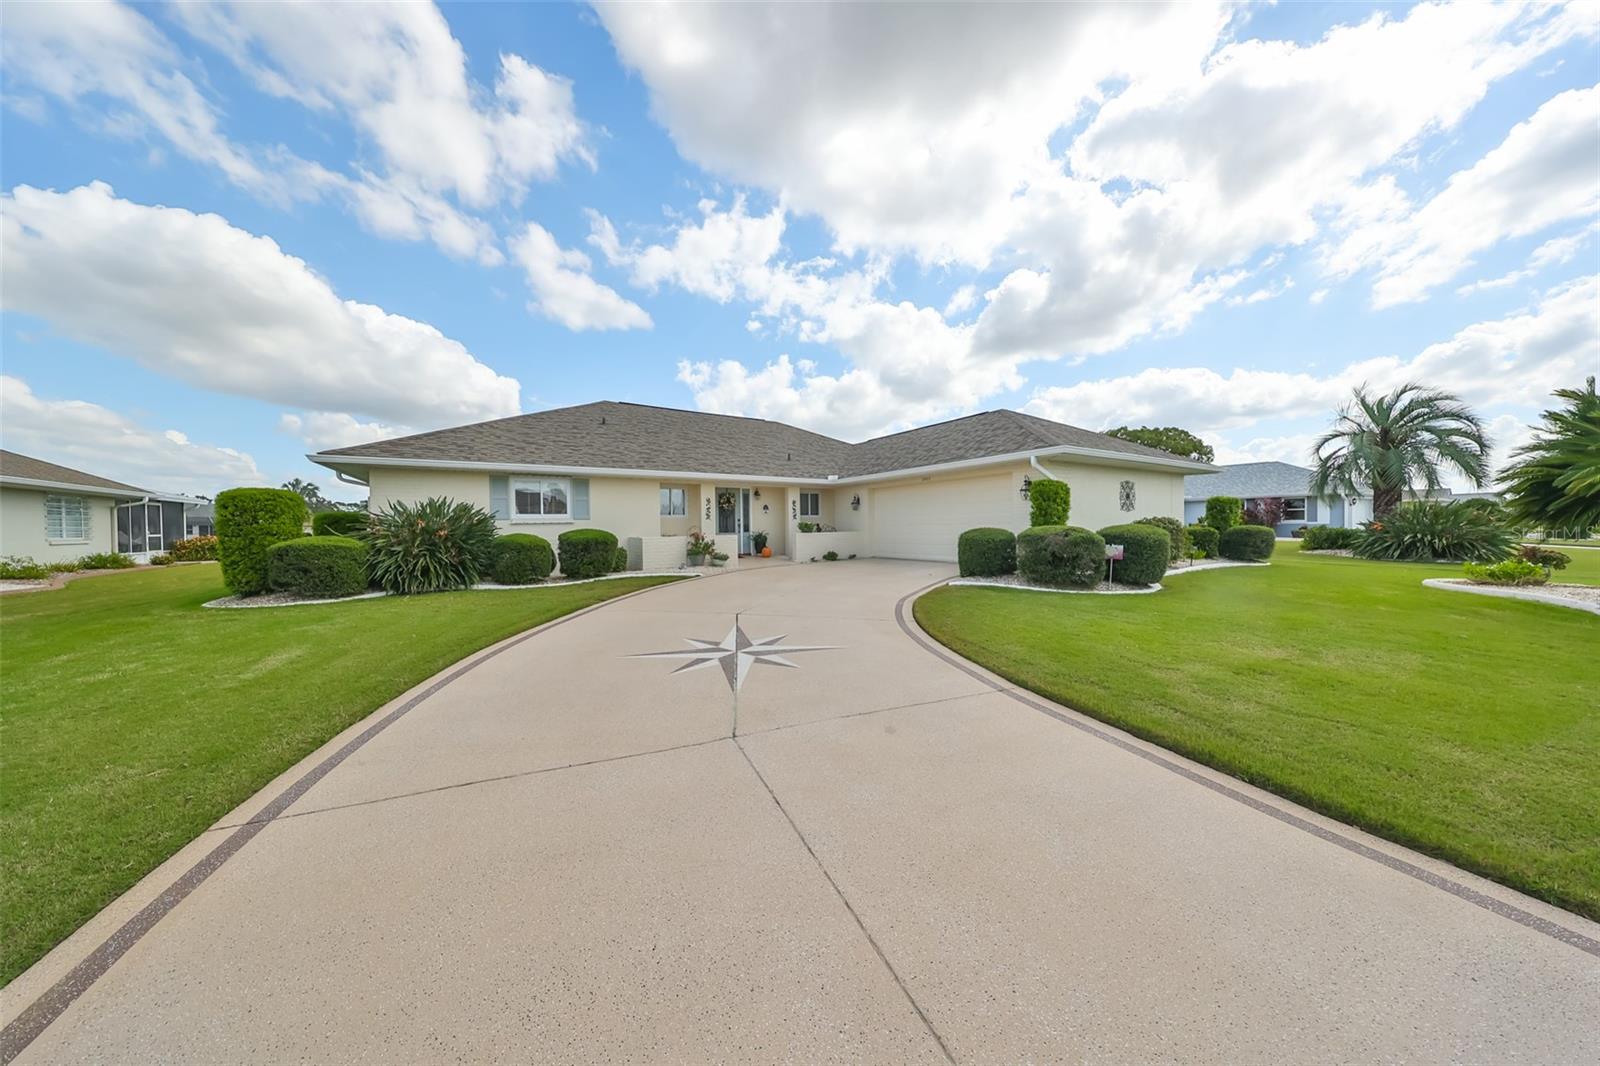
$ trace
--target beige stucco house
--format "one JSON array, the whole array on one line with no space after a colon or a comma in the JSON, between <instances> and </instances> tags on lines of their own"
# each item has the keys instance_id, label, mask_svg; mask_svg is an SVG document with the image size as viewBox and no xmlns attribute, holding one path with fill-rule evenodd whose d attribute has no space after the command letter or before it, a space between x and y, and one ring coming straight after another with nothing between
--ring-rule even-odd
<instances>
[{"instance_id":1,"label":"beige stucco house","mask_svg":"<svg viewBox=\"0 0 1600 1066\"><path fill-rule=\"evenodd\" d=\"M1154 515L1183 518L1183 476L1216 468L1119 439L1009 410L991 411L853 444L777 422L616 402L597 402L312 454L308 458L369 489L371 509L437 495L467 501L492 511L505 531L536 532L552 541L568 528L595 527L613 532L629 548L631 568L657 569L682 565L687 534L698 529L730 555L749 555L761 532L775 555L806 562L832 551L848 556L954 561L959 533L975 526L998 526L1017 531L1029 525L1029 487L1040 479L1064 480L1072 487L1071 523L1092 528Z\"/></svg>"},{"instance_id":2,"label":"beige stucco house","mask_svg":"<svg viewBox=\"0 0 1600 1066\"><path fill-rule=\"evenodd\" d=\"M65 562L92 554L118 551L142 561L185 536L185 507L197 502L177 495L155 493L117 481L10 451L0 451L0 555L26 557L42 563Z\"/></svg>"}]
</instances>

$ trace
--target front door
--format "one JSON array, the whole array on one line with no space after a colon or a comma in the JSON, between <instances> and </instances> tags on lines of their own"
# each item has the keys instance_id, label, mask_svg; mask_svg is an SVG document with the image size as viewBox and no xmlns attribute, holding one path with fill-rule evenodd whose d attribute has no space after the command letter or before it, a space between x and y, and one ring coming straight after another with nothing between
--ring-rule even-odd
<instances>
[{"instance_id":1,"label":"front door","mask_svg":"<svg viewBox=\"0 0 1600 1066\"><path fill-rule=\"evenodd\" d=\"M748 488L739 490L740 495L738 517L739 555L752 555L751 530L751 492Z\"/></svg>"}]
</instances>

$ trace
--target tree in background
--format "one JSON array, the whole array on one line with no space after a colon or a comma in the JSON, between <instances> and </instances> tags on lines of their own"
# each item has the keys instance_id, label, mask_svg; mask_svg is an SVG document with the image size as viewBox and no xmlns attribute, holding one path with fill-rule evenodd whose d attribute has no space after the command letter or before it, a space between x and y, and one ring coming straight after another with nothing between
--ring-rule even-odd
<instances>
[{"instance_id":1,"label":"tree in background","mask_svg":"<svg viewBox=\"0 0 1600 1066\"><path fill-rule=\"evenodd\" d=\"M1141 427L1134 429L1124 425L1108 431L1108 435L1162 450L1180 457L1209 463L1214 460L1214 450L1202 440L1189 432L1177 427Z\"/></svg>"},{"instance_id":2,"label":"tree in background","mask_svg":"<svg viewBox=\"0 0 1600 1066\"><path fill-rule=\"evenodd\" d=\"M282 484L281 488L293 492L302 497L311 513L331 511L366 511L368 505L364 502L353 504L334 501L323 496L318 485L297 478L293 478Z\"/></svg>"},{"instance_id":3,"label":"tree in background","mask_svg":"<svg viewBox=\"0 0 1600 1066\"><path fill-rule=\"evenodd\" d=\"M1386 516L1398 507L1407 489L1417 487L1433 493L1441 488L1441 468L1452 467L1480 488L1487 480L1490 445L1480 419L1454 395L1409 382L1384 395L1373 395L1363 386L1355 388L1352 401L1339 412L1333 427L1312 446L1316 469L1310 491L1318 497L1336 492L1354 496L1371 487L1374 519Z\"/></svg>"},{"instance_id":4,"label":"tree in background","mask_svg":"<svg viewBox=\"0 0 1600 1066\"><path fill-rule=\"evenodd\" d=\"M1553 395L1566 402L1563 408L1543 412L1541 434L1514 452L1515 459L1501 477L1507 493L1506 507L1513 517L1545 529L1584 533L1600 525L1600 396L1596 392L1596 379L1591 375L1583 389L1557 389Z\"/></svg>"},{"instance_id":5,"label":"tree in background","mask_svg":"<svg viewBox=\"0 0 1600 1066\"><path fill-rule=\"evenodd\" d=\"M1285 501L1278 497L1263 497L1252 501L1244 508L1243 515L1244 524L1274 527L1284 521Z\"/></svg>"}]
</instances>

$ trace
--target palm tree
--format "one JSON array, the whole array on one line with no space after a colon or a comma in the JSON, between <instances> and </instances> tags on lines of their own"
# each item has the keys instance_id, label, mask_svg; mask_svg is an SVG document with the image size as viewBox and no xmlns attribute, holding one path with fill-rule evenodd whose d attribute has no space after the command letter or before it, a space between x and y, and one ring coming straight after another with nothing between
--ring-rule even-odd
<instances>
[{"instance_id":1,"label":"palm tree","mask_svg":"<svg viewBox=\"0 0 1600 1066\"><path fill-rule=\"evenodd\" d=\"M1564 408L1543 412L1544 433L1515 452L1516 459L1501 476L1508 493L1507 507L1515 517L1547 529L1585 532L1600 524L1600 396L1596 392L1596 378L1590 376L1584 389L1557 389L1554 395L1567 402Z\"/></svg>"},{"instance_id":2,"label":"palm tree","mask_svg":"<svg viewBox=\"0 0 1600 1066\"><path fill-rule=\"evenodd\" d=\"M1355 496L1363 484L1371 487L1374 519L1391 513L1400 503L1406 490L1417 484L1431 492L1441 488L1440 468L1452 466L1478 487L1488 478L1489 443L1481 421L1454 395L1407 382L1386 395L1372 395L1365 386L1355 388L1352 402L1341 409L1332 429L1319 438L1313 448L1316 469L1310 489L1315 495L1326 495L1331 490Z\"/></svg>"}]
</instances>

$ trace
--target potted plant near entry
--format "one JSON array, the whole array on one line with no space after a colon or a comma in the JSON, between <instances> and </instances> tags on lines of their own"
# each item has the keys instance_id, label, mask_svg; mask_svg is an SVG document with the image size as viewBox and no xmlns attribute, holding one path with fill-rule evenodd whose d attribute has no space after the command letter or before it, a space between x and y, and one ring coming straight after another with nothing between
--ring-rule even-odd
<instances>
[{"instance_id":1,"label":"potted plant near entry","mask_svg":"<svg viewBox=\"0 0 1600 1066\"><path fill-rule=\"evenodd\" d=\"M751 534L752 547L755 553L763 557L771 557L771 549L767 547L768 535L766 532L758 531Z\"/></svg>"},{"instance_id":2,"label":"potted plant near entry","mask_svg":"<svg viewBox=\"0 0 1600 1066\"><path fill-rule=\"evenodd\" d=\"M693 530L688 536L686 551L688 566L701 566L706 557L714 552L714 542L706 537L698 530Z\"/></svg>"},{"instance_id":3,"label":"potted plant near entry","mask_svg":"<svg viewBox=\"0 0 1600 1066\"><path fill-rule=\"evenodd\" d=\"M717 567L725 566L730 556L724 552L712 551L709 556L712 566Z\"/></svg>"}]
</instances>

